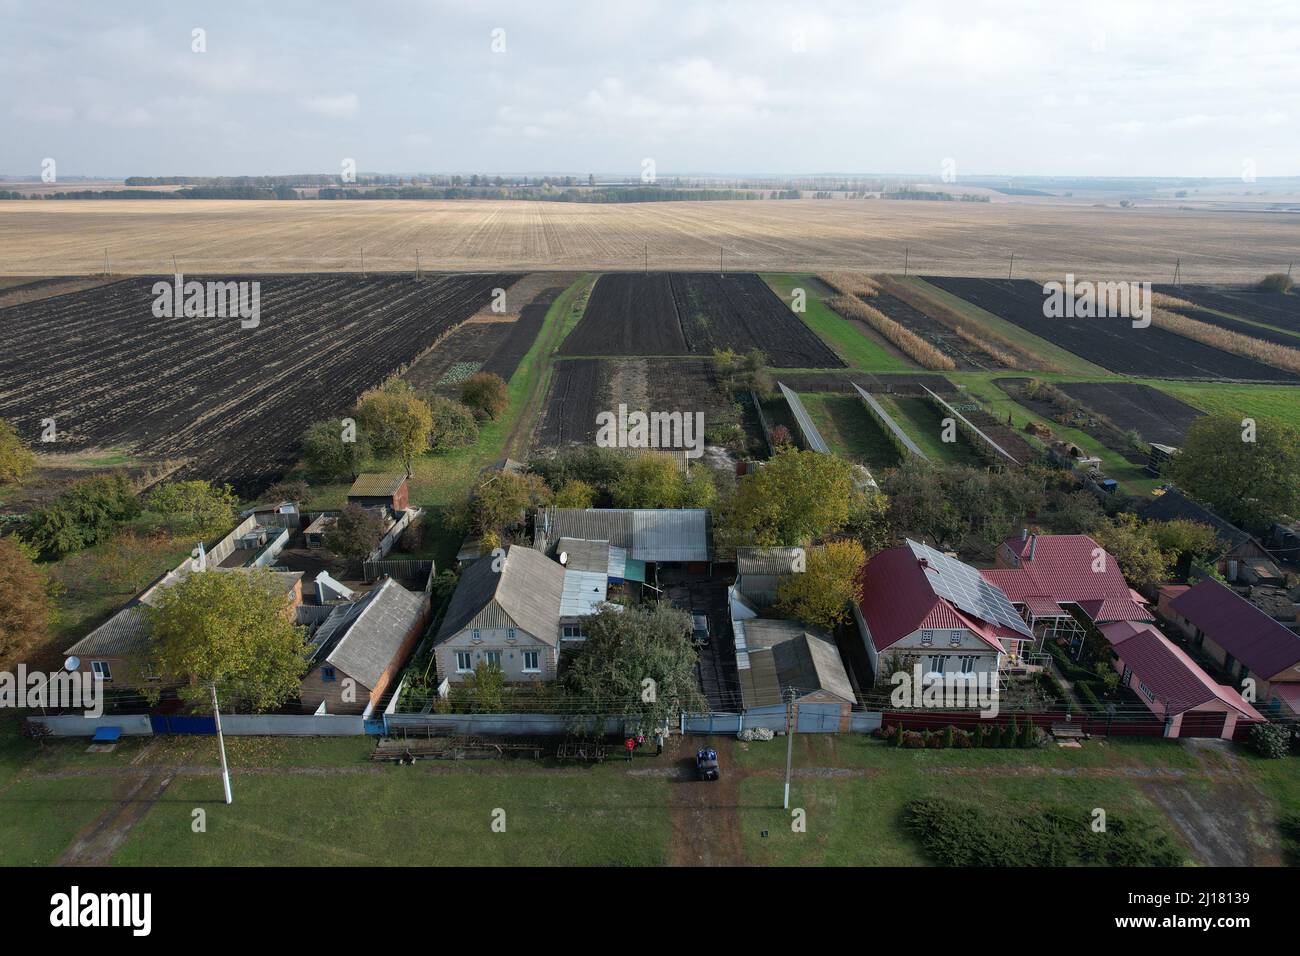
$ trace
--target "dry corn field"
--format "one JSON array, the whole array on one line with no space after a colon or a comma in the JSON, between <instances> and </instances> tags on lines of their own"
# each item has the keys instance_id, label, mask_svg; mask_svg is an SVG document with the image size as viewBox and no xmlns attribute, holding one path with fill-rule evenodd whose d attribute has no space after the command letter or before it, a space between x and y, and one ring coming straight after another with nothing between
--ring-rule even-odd
<instances>
[{"instance_id":1,"label":"dry corn field","mask_svg":"<svg viewBox=\"0 0 1300 956\"><path fill-rule=\"evenodd\" d=\"M846 318L861 321L873 328L904 353L926 369L948 371L956 368L955 361L919 336L856 297L847 295L837 295L826 301L834 310Z\"/></svg>"},{"instance_id":2,"label":"dry corn field","mask_svg":"<svg viewBox=\"0 0 1300 956\"><path fill-rule=\"evenodd\" d=\"M1285 346L1208 324L1186 317L1161 306L1160 299L1170 301L1171 297L1156 294L1153 298L1152 321L1153 325L1233 354L1249 358L1277 368L1300 373L1300 349Z\"/></svg>"},{"instance_id":3,"label":"dry corn field","mask_svg":"<svg viewBox=\"0 0 1300 956\"><path fill-rule=\"evenodd\" d=\"M1033 204L864 200L773 200L605 205L522 201L416 201L23 200L0 203L0 273L11 275L88 274L103 270L106 251L113 272L143 274L170 273L174 255L183 271L216 273L357 271L364 267L378 271L414 271L418 249L423 267L442 271L575 269L632 270L651 270L714 270L721 263L726 271L902 271L905 249L913 272L944 275L1005 276L1011 253L1019 275L1076 273L1101 278L1159 280L1171 274L1175 260L1181 258L1184 281L1253 280L1292 259L1300 215Z\"/></svg>"}]
</instances>

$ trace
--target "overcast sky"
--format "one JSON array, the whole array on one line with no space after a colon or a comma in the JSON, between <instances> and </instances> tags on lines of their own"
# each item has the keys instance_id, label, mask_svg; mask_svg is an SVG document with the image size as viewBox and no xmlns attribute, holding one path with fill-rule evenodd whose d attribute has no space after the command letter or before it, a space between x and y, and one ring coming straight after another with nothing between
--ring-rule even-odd
<instances>
[{"instance_id":1,"label":"overcast sky","mask_svg":"<svg viewBox=\"0 0 1300 956\"><path fill-rule=\"evenodd\" d=\"M661 3L654 0L604 0L596 3L376 2L78 2L0 0L0 173L38 176L43 157L55 158L60 176L336 172L349 156L363 172L508 172L639 173L643 158L654 158L658 173L939 173L946 158L963 174L1240 176L1248 159L1259 177L1300 174L1300 2L1263 0L1209 3L1081 2L767 3ZM192 52L194 29L206 30L206 53Z\"/></svg>"}]
</instances>

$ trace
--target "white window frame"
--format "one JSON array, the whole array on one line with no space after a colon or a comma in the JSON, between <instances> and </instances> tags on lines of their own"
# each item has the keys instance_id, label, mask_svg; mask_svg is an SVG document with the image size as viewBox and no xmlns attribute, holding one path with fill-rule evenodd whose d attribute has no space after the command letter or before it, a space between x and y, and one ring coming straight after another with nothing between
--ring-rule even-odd
<instances>
[{"instance_id":1,"label":"white window frame","mask_svg":"<svg viewBox=\"0 0 1300 956\"><path fill-rule=\"evenodd\" d=\"M929 668L928 673L942 675L946 673L946 661L952 655L940 654L932 654L928 656ZM938 667L933 666L935 661L938 661Z\"/></svg>"},{"instance_id":2,"label":"white window frame","mask_svg":"<svg viewBox=\"0 0 1300 956\"><path fill-rule=\"evenodd\" d=\"M456 673L471 673L473 669L472 653L468 651L456 651ZM462 657L468 662L470 666L466 667L461 666Z\"/></svg>"},{"instance_id":3,"label":"white window frame","mask_svg":"<svg viewBox=\"0 0 1300 956\"><path fill-rule=\"evenodd\" d=\"M502 669L502 652L499 650L488 650L484 652L484 660L490 665L495 665L498 669Z\"/></svg>"},{"instance_id":4,"label":"white window frame","mask_svg":"<svg viewBox=\"0 0 1300 956\"><path fill-rule=\"evenodd\" d=\"M540 652L536 650L526 650L522 652L523 658L523 667L522 669L524 673L541 673L540 660ZM528 662L530 657L536 662L530 667Z\"/></svg>"},{"instance_id":5,"label":"white window frame","mask_svg":"<svg viewBox=\"0 0 1300 956\"><path fill-rule=\"evenodd\" d=\"M960 629L954 629L949 631L949 646L956 647L960 647L964 636L964 631Z\"/></svg>"},{"instance_id":6,"label":"white window frame","mask_svg":"<svg viewBox=\"0 0 1300 956\"><path fill-rule=\"evenodd\" d=\"M926 629L921 631L920 638L920 645L924 647L929 647L933 645L935 631L931 629Z\"/></svg>"},{"instance_id":7,"label":"white window frame","mask_svg":"<svg viewBox=\"0 0 1300 956\"><path fill-rule=\"evenodd\" d=\"M975 665L978 659L976 655L964 655L960 657L961 666L960 671L963 674L970 674L975 672Z\"/></svg>"},{"instance_id":8,"label":"white window frame","mask_svg":"<svg viewBox=\"0 0 1300 956\"><path fill-rule=\"evenodd\" d=\"M113 680L110 664L106 661L92 661L91 666L92 674L100 677L106 682Z\"/></svg>"}]
</instances>

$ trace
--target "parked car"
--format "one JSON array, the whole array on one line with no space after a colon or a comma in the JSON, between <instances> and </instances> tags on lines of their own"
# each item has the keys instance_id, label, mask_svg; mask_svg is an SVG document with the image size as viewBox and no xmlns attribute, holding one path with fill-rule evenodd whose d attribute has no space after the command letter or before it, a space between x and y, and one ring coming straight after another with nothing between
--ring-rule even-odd
<instances>
[{"instance_id":1,"label":"parked car","mask_svg":"<svg viewBox=\"0 0 1300 956\"><path fill-rule=\"evenodd\" d=\"M699 647L708 647L710 636L709 632L708 617L704 614L696 613L692 615L692 639L694 644Z\"/></svg>"},{"instance_id":2,"label":"parked car","mask_svg":"<svg viewBox=\"0 0 1300 956\"><path fill-rule=\"evenodd\" d=\"M699 779L703 781L718 781L720 774L716 750L711 749L703 749L697 752L696 768Z\"/></svg>"}]
</instances>

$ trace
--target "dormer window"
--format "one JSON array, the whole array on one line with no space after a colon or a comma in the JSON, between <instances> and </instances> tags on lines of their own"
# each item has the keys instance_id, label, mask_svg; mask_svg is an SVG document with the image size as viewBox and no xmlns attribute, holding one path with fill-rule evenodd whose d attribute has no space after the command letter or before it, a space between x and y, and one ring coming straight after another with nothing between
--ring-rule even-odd
<instances>
[{"instance_id":1,"label":"dormer window","mask_svg":"<svg viewBox=\"0 0 1300 956\"><path fill-rule=\"evenodd\" d=\"M931 630L921 630L920 646L931 646L933 643L935 631Z\"/></svg>"},{"instance_id":2,"label":"dormer window","mask_svg":"<svg viewBox=\"0 0 1300 956\"><path fill-rule=\"evenodd\" d=\"M950 631L949 642L951 646L957 647L961 645L964 631L957 629Z\"/></svg>"}]
</instances>

